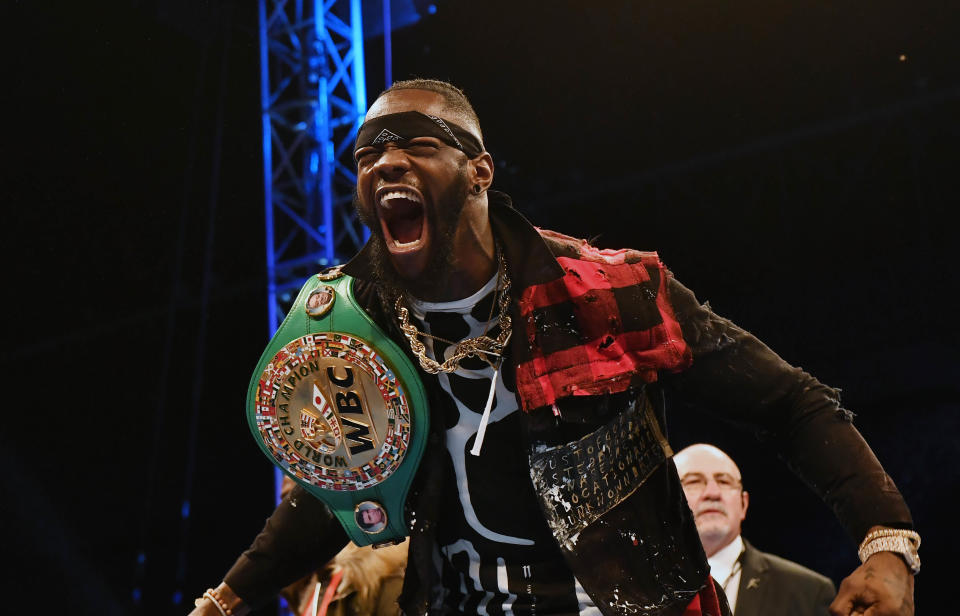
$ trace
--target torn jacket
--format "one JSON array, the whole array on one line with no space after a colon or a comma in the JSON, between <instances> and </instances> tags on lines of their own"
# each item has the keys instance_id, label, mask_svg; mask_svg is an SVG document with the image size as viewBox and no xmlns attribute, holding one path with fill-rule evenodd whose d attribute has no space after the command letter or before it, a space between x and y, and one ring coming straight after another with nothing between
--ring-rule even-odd
<instances>
[{"instance_id":1,"label":"torn jacket","mask_svg":"<svg viewBox=\"0 0 960 616\"><path fill-rule=\"evenodd\" d=\"M669 274L653 253L597 250L584 241L536 229L512 208L508 196L490 191L490 218L514 283L512 354L524 416L524 434L534 472L544 459L536 455L616 430L624 409L655 419L647 434L662 435L665 424L664 389L712 410L736 424L749 426L760 438L771 443L791 469L830 506L855 543L874 525L909 527L913 524L905 502L839 403L838 393L785 361L748 332L716 314ZM679 615L707 583L707 563L665 440L646 437L646 476L597 515L574 516L572 523L554 520L551 528L571 569L603 614ZM269 599L284 585L324 563L343 547L347 537L323 505L299 488L278 507L252 545L229 571L224 580L247 602L256 606ZM434 431L407 501L407 518L414 520L408 565L400 604L406 614L426 614L436 575L431 556L440 478L430 470L441 467L430 458L443 453L442 433ZM407 348L388 303L381 298L366 247L344 269L358 280L354 291L360 304L403 348ZM541 502L546 519L557 509L545 494ZM440 394L434 378L425 377L429 397ZM635 276L633 283L622 283L623 276Z\"/></svg>"}]
</instances>

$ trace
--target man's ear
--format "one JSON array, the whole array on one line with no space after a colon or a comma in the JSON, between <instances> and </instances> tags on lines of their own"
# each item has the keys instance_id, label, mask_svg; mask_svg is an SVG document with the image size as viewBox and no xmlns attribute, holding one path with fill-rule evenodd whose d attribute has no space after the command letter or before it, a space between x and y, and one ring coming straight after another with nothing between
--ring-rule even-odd
<instances>
[{"instance_id":1,"label":"man's ear","mask_svg":"<svg viewBox=\"0 0 960 616\"><path fill-rule=\"evenodd\" d=\"M494 173L494 164L491 155L485 151L469 161L470 172L470 186L479 185L484 192L492 185Z\"/></svg>"},{"instance_id":2,"label":"man's ear","mask_svg":"<svg viewBox=\"0 0 960 616\"><path fill-rule=\"evenodd\" d=\"M749 493L745 490L741 492L742 506L742 515L741 522L745 518L749 503Z\"/></svg>"}]
</instances>

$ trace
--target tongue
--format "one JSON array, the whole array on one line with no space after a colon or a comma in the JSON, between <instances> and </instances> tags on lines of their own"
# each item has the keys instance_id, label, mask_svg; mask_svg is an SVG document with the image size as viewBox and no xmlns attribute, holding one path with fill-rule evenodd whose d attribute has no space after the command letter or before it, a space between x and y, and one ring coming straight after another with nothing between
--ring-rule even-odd
<instances>
[{"instance_id":1,"label":"tongue","mask_svg":"<svg viewBox=\"0 0 960 616\"><path fill-rule=\"evenodd\" d=\"M409 243L419 239L422 232L422 218L418 217L415 219L398 219L389 224L391 234L396 241L403 244Z\"/></svg>"},{"instance_id":2,"label":"tongue","mask_svg":"<svg viewBox=\"0 0 960 616\"><path fill-rule=\"evenodd\" d=\"M418 240L422 235L423 213L421 205L405 199L391 199L390 204L390 214L386 221L391 235L397 242L405 244Z\"/></svg>"}]
</instances>

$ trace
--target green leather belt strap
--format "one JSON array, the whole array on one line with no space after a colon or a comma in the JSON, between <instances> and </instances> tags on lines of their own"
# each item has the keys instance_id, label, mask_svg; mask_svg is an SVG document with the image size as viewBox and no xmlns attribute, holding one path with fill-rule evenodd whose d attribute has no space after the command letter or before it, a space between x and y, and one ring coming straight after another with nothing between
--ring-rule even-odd
<instances>
[{"instance_id":1,"label":"green leather belt strap","mask_svg":"<svg viewBox=\"0 0 960 616\"><path fill-rule=\"evenodd\" d=\"M427 441L429 414L425 392L415 366L358 305L353 294L353 279L335 270L309 279L257 364L247 392L247 420L254 437L263 452L287 474L330 507L353 542L359 546L400 541L408 532L403 510L406 497Z\"/></svg>"}]
</instances>

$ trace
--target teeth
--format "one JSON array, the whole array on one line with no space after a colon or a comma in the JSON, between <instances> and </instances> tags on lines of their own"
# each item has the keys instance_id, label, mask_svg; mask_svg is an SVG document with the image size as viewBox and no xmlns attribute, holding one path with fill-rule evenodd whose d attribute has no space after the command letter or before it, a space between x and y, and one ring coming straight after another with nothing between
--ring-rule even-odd
<instances>
[{"instance_id":1,"label":"teeth","mask_svg":"<svg viewBox=\"0 0 960 616\"><path fill-rule=\"evenodd\" d=\"M419 195L414 192L405 190L391 190L380 196L380 206L386 208L390 208L388 201L392 199L400 199L400 198L409 200L422 205L422 200Z\"/></svg>"},{"instance_id":2,"label":"teeth","mask_svg":"<svg viewBox=\"0 0 960 616\"><path fill-rule=\"evenodd\" d=\"M418 239L405 243L400 242L394 239L393 241L396 247L401 249L411 247L416 245L422 240Z\"/></svg>"}]
</instances>

